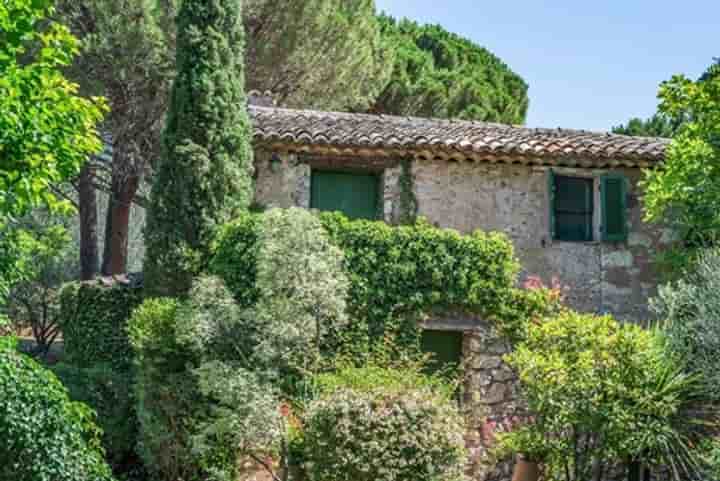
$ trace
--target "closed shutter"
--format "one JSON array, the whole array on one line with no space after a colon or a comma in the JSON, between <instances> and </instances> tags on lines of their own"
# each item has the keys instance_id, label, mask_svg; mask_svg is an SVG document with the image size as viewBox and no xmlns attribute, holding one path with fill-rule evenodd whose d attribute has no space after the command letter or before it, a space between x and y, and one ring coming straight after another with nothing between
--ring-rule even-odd
<instances>
[{"instance_id":1,"label":"closed shutter","mask_svg":"<svg viewBox=\"0 0 720 481\"><path fill-rule=\"evenodd\" d=\"M553 169L548 169L548 184L549 206L549 210L550 236L551 240L556 240L555 219L555 177Z\"/></svg>"},{"instance_id":2,"label":"closed shutter","mask_svg":"<svg viewBox=\"0 0 720 481\"><path fill-rule=\"evenodd\" d=\"M627 180L622 174L609 174L602 177L601 187L602 209L602 228L603 240L609 242L621 242L627 240L627 207L626 203L627 189Z\"/></svg>"},{"instance_id":3,"label":"closed shutter","mask_svg":"<svg viewBox=\"0 0 720 481\"><path fill-rule=\"evenodd\" d=\"M374 175L343 173L320 171L313 171L311 181L311 208L323 211L336 211L344 214L351 219L377 219L378 215L379 180L378 176Z\"/></svg>"}]
</instances>

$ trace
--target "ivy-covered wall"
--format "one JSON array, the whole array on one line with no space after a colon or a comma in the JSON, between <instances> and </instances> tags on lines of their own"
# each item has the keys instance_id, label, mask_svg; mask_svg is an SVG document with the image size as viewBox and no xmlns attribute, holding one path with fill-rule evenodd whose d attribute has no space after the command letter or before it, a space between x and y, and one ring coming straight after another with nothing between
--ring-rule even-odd
<instances>
[{"instance_id":1,"label":"ivy-covered wall","mask_svg":"<svg viewBox=\"0 0 720 481\"><path fill-rule=\"evenodd\" d=\"M473 312L487 319L505 318L515 300L518 266L512 246L504 235L480 232L464 235L452 230L437 229L425 222L395 227L381 222L351 221L340 215L326 213L319 216L331 239L344 253L344 264L351 283L348 304L353 321L349 329L342 333L342 343L355 349L362 349L375 341L388 336L405 345L416 343L421 328L421 319L434 313L458 309ZM240 303L245 306L252 304L256 298L254 272L258 223L256 215L248 214L229 224L219 236L210 266L211 273L223 278Z\"/></svg>"}]
</instances>

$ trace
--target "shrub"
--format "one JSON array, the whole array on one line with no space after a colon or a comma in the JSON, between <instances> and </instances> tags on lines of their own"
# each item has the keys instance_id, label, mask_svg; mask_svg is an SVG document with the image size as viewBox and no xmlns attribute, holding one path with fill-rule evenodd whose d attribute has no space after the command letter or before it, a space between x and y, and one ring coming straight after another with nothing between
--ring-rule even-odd
<instances>
[{"instance_id":1,"label":"shrub","mask_svg":"<svg viewBox=\"0 0 720 481\"><path fill-rule=\"evenodd\" d=\"M369 368L369 372L362 368L347 368L334 375L325 375L320 379L323 395L310 404L304 416L301 437L296 448L301 458L301 466L309 481L414 481L419 479L431 481L448 481L464 479L463 472L466 456L464 445L465 426L463 418L449 394L451 389L440 387L439 381L424 380L418 371L396 371L376 366ZM379 381L374 387L368 380Z\"/></svg>"},{"instance_id":2,"label":"shrub","mask_svg":"<svg viewBox=\"0 0 720 481\"><path fill-rule=\"evenodd\" d=\"M187 364L192 361L192 356L176 340L176 315L179 305L178 301L170 299L148 299L134 311L128 325L129 340L134 354L134 390L139 432L138 451L146 466L161 479L173 480L180 479L194 480L199 476L199 466L193 462L191 442L192 416L196 407L197 391L194 381L187 371Z\"/></svg>"},{"instance_id":3,"label":"shrub","mask_svg":"<svg viewBox=\"0 0 720 481\"><path fill-rule=\"evenodd\" d=\"M496 318L513 299L513 291L519 266L510 243L504 235L476 232L471 235L462 235L455 231L437 229L423 221L408 226L394 227L381 222L351 221L339 214L322 214L319 218L331 240L344 254L344 269L349 280L348 313L353 320L344 333L345 346L361 350L369 344L388 337L396 337L399 343L416 345L419 335L417 317L435 311L464 309L489 317ZM225 227L216 243L211 271L225 280L241 305L257 294L257 280L249 266L258 264L252 258L258 254L258 247L251 244L258 239L259 222L244 217Z\"/></svg>"},{"instance_id":4,"label":"shrub","mask_svg":"<svg viewBox=\"0 0 720 481\"><path fill-rule=\"evenodd\" d=\"M126 332L127 322L133 310L142 300L142 291L135 282L126 283L105 279L94 281L70 284L64 287L61 293L61 302L60 325L63 333L64 349L64 361L79 367L91 367L98 364L109 364L113 369L122 371L130 368L132 355Z\"/></svg>"},{"instance_id":5,"label":"shrub","mask_svg":"<svg viewBox=\"0 0 720 481\"><path fill-rule=\"evenodd\" d=\"M635 325L621 325L611 318L565 312L557 317L533 326L527 337L507 359L508 363L518 371L526 402L534 421L503 437L502 444L507 448L546 463L550 478L568 481L593 479L595 469L603 469L617 463L639 459L651 464L670 466L676 478L692 474L698 466L691 450L694 441L692 437L693 419L686 416L686 410L697 398L700 386L697 378L685 375L676 368L673 359L667 355L658 336Z\"/></svg>"},{"instance_id":6,"label":"shrub","mask_svg":"<svg viewBox=\"0 0 720 481\"><path fill-rule=\"evenodd\" d=\"M347 322L346 305L349 283L343 268L343 253L331 243L320 221L311 213L304 209L292 208L287 210L273 209L263 214L259 237L256 284L259 292L258 301L252 311L252 315L261 332L258 357L265 360L268 365L278 365L285 371L305 371L316 367L323 341L330 335L337 335Z\"/></svg>"},{"instance_id":7,"label":"shrub","mask_svg":"<svg viewBox=\"0 0 720 481\"><path fill-rule=\"evenodd\" d=\"M114 370L108 365L98 365L88 368L82 368L63 363L53 366L52 370L68 390L70 399L86 404L96 412L99 426L103 432L102 441L106 457L113 466L118 466L133 457L137 440L137 420L134 408L134 401L131 395L131 375L127 372L119 372Z\"/></svg>"},{"instance_id":8,"label":"shrub","mask_svg":"<svg viewBox=\"0 0 720 481\"><path fill-rule=\"evenodd\" d=\"M92 411L81 403L71 402L65 389L54 375L29 358L18 353L6 343L0 343L0 434L0 479L20 481L50 480L55 481L100 481L112 479L110 470L103 458L99 429L95 426Z\"/></svg>"},{"instance_id":9,"label":"shrub","mask_svg":"<svg viewBox=\"0 0 720 481\"><path fill-rule=\"evenodd\" d=\"M705 379L704 383L709 397L715 400L720 400L720 359L717 354L720 350L720 267L720 251L710 250L701 255L694 269L685 279L660 287L658 296L650 301L651 308L661 321L662 328L667 335L669 349L685 364L688 371L701 374Z\"/></svg>"}]
</instances>

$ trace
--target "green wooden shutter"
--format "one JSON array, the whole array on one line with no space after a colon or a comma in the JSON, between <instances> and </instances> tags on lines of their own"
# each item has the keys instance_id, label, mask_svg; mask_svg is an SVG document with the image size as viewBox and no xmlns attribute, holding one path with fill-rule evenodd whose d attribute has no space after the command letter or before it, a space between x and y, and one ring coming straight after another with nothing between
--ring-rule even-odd
<instances>
[{"instance_id":1,"label":"green wooden shutter","mask_svg":"<svg viewBox=\"0 0 720 481\"><path fill-rule=\"evenodd\" d=\"M555 177L553 169L549 169L547 177L548 185L549 211L549 229L551 241L556 239L556 230L555 207Z\"/></svg>"},{"instance_id":2,"label":"green wooden shutter","mask_svg":"<svg viewBox=\"0 0 720 481\"><path fill-rule=\"evenodd\" d=\"M378 219L379 178L375 175L344 173L321 171L313 171L311 181L311 208L326 211L338 211L353 219Z\"/></svg>"},{"instance_id":3,"label":"green wooden shutter","mask_svg":"<svg viewBox=\"0 0 720 481\"><path fill-rule=\"evenodd\" d=\"M608 174L602 177L601 182L602 216L602 230L603 240L609 242L621 242L627 240L627 207L626 203L627 191L627 179L621 174Z\"/></svg>"}]
</instances>

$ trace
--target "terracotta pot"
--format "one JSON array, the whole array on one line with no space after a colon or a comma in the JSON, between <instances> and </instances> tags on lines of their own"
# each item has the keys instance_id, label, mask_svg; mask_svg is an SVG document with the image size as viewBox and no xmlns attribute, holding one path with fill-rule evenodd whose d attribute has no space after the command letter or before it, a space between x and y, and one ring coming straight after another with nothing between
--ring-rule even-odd
<instances>
[{"instance_id":1,"label":"terracotta pot","mask_svg":"<svg viewBox=\"0 0 720 481\"><path fill-rule=\"evenodd\" d=\"M540 468L538 464L527 460L522 455L518 455L516 462L512 481L538 481L540 478Z\"/></svg>"}]
</instances>

